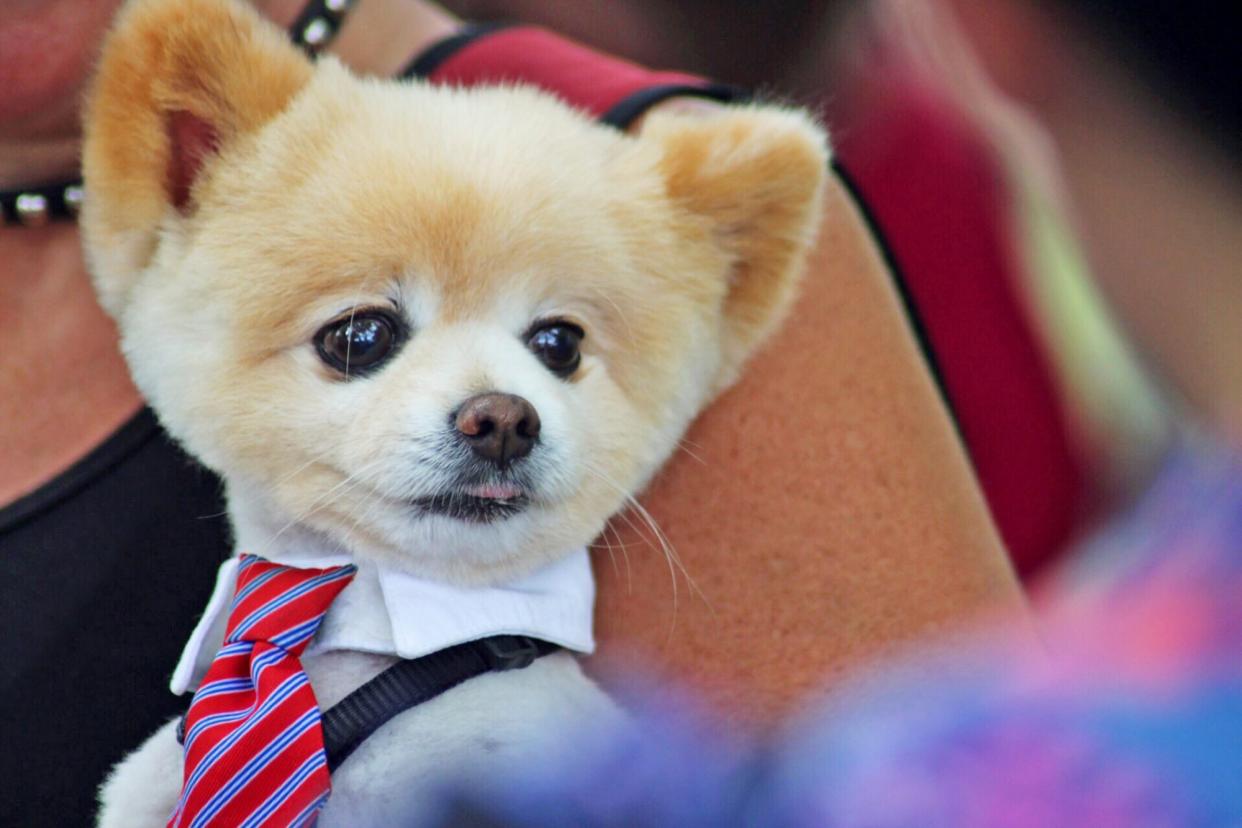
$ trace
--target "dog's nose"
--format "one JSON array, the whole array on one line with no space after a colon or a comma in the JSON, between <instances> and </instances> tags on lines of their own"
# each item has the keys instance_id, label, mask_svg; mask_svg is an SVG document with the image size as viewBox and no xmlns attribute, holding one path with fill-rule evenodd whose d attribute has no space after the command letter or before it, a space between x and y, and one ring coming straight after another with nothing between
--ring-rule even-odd
<instances>
[{"instance_id":1,"label":"dog's nose","mask_svg":"<svg viewBox=\"0 0 1242 828\"><path fill-rule=\"evenodd\" d=\"M539 434L541 425L539 416L534 406L522 397L510 394L486 393L470 398L463 403L454 416L454 425L475 453L503 468L513 461L529 454Z\"/></svg>"}]
</instances>

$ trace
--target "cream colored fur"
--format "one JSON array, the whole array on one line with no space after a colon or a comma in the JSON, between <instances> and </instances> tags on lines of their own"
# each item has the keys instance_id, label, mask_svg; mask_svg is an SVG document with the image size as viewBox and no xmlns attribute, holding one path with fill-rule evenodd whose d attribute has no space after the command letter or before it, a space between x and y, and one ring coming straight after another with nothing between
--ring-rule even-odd
<instances>
[{"instance_id":1,"label":"cream colored fur","mask_svg":"<svg viewBox=\"0 0 1242 828\"><path fill-rule=\"evenodd\" d=\"M551 97L528 88L460 90L356 78L329 57L312 65L248 9L225 0L135 0L125 8L105 51L87 111L84 159L88 198L82 222L90 265L103 303L117 320L133 375L169 432L225 479L238 547L259 554L314 546L387 563L426 577L467 584L501 582L548 563L557 552L585 545L659 469L692 418L729 382L790 306L815 227L826 161L824 134L800 112L770 107L735 107L708 118L653 116L638 139L594 124ZM337 773L327 815L428 770L427 756L478 757L477 736L496 727L496 696L544 711L611 707L568 658L557 657L520 673L482 677L391 724ZM527 459L531 507L504 521L473 523L411 511L409 500L443 492L454 472L442 453L449 415L467 396L492 390L521 395L535 406L543 423L539 444ZM413 334L395 358L374 376L344 380L321 363L311 342L318 328L341 314L375 306L403 314ZM164 729L118 769L103 794L105 824L142 824L134 814L162 812L180 779L180 759ZM554 376L527 351L521 335L538 319L568 319L585 329L582 366L568 381ZM188 200L175 204L169 171L185 161L168 125L185 113L210 126L217 139L196 170ZM327 671L307 666L325 706L324 675L344 676L351 690L375 665L346 658ZM498 755L521 753L536 733L513 723Z\"/></svg>"}]
</instances>

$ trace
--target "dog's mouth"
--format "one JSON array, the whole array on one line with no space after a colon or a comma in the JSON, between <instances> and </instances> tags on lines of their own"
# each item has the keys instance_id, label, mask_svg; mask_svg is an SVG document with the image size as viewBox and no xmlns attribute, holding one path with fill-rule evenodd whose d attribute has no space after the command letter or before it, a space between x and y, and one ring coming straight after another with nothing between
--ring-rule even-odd
<instances>
[{"instance_id":1,"label":"dog's mouth","mask_svg":"<svg viewBox=\"0 0 1242 828\"><path fill-rule=\"evenodd\" d=\"M412 500L411 504L424 514L434 514L474 523L487 523L499 521L514 516L529 506L530 499L522 488L510 483L470 485L459 491L451 491Z\"/></svg>"}]
</instances>

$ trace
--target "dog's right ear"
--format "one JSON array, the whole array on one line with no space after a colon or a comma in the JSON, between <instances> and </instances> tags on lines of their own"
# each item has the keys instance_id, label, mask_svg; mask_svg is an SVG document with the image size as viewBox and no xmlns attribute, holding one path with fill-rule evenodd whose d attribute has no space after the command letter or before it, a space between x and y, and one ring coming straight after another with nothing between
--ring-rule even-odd
<instances>
[{"instance_id":1,"label":"dog's right ear","mask_svg":"<svg viewBox=\"0 0 1242 828\"><path fill-rule=\"evenodd\" d=\"M106 308L115 313L128 288L127 282L148 263L156 247L158 227L170 216L190 216L196 208L196 190L209 173L213 157L235 139L257 130L279 113L309 80L314 68L279 29L261 19L250 7L234 0L132 0L123 9L105 45L85 111L83 161L86 194L82 222L98 290Z\"/></svg>"}]
</instances>

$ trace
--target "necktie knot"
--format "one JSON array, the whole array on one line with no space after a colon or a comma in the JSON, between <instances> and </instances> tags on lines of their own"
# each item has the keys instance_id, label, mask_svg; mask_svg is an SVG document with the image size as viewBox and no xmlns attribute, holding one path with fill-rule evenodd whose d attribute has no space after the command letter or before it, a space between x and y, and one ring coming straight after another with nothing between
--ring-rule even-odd
<instances>
[{"instance_id":1,"label":"necktie knot","mask_svg":"<svg viewBox=\"0 0 1242 828\"><path fill-rule=\"evenodd\" d=\"M239 566L235 596L231 604L224 643L251 642L269 642L295 655L300 655L316 632L331 603L353 578L357 568L351 565L314 569L297 568L267 561L253 555L243 555Z\"/></svg>"}]
</instances>

